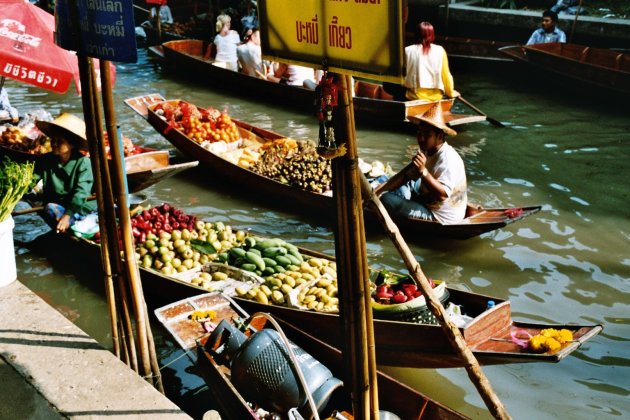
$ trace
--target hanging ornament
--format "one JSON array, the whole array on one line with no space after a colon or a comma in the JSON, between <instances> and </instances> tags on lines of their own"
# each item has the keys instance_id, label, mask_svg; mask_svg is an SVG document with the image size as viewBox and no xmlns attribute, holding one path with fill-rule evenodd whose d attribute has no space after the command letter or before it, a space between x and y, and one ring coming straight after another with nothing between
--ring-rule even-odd
<instances>
[{"instance_id":1,"label":"hanging ornament","mask_svg":"<svg viewBox=\"0 0 630 420\"><path fill-rule=\"evenodd\" d=\"M338 104L338 86L334 81L334 77L324 70L324 73L316 89L316 106L317 114L320 126L319 129L319 142L317 150L320 155L328 159L344 155L346 150L345 145L337 146L334 131L333 115L334 109Z\"/></svg>"}]
</instances>

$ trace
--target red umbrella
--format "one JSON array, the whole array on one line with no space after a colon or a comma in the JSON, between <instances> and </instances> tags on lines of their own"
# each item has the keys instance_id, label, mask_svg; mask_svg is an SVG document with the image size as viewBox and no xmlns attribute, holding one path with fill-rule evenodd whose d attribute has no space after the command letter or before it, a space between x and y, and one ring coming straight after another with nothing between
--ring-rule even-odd
<instances>
[{"instance_id":1,"label":"red umbrella","mask_svg":"<svg viewBox=\"0 0 630 420\"><path fill-rule=\"evenodd\" d=\"M68 89L70 82L74 78L78 93L80 93L78 61L75 53L58 47L54 41L55 21L54 16L24 0L0 0L0 76L4 76L59 93L65 93ZM110 65L112 73L112 81L115 70L114 66Z\"/></svg>"}]
</instances>

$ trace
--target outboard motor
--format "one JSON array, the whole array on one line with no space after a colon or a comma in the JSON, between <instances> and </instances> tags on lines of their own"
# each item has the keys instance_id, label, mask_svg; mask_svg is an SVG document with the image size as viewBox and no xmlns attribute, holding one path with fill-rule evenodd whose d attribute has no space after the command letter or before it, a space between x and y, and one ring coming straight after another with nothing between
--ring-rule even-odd
<instances>
[{"instance_id":1,"label":"outboard motor","mask_svg":"<svg viewBox=\"0 0 630 420\"><path fill-rule=\"evenodd\" d=\"M252 334L249 338L229 322L222 320L206 342L206 350L212 353L218 362L230 366L232 384L247 400L255 401L266 409L272 409L285 414L292 408L296 408L304 418L312 418L311 407L298 375L297 367L293 364L282 337L275 329L263 329ZM334 390L342 386L342 381L332 376L330 370L294 343L289 342L298 362L299 367L317 411L321 414Z\"/></svg>"}]
</instances>

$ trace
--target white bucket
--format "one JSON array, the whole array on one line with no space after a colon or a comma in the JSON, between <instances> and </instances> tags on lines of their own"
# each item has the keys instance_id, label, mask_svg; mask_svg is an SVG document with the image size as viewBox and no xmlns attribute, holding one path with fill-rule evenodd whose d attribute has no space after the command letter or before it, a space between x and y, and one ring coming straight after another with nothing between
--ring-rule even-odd
<instances>
[{"instance_id":1,"label":"white bucket","mask_svg":"<svg viewBox=\"0 0 630 420\"><path fill-rule=\"evenodd\" d=\"M13 238L14 221L10 215L6 220L0 223L0 287L10 284L17 279L16 263Z\"/></svg>"}]
</instances>

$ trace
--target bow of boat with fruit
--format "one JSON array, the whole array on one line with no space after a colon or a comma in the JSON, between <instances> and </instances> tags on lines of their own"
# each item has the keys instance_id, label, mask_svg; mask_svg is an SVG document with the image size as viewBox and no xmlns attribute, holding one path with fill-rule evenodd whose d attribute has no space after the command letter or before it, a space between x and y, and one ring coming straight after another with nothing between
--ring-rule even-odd
<instances>
[{"instance_id":1,"label":"bow of boat with fruit","mask_svg":"<svg viewBox=\"0 0 630 420\"><path fill-rule=\"evenodd\" d=\"M332 193L332 173L330 161L318 155L315 143L305 140L295 140L274 132L231 118L226 111L220 112L212 108L204 109L182 100L168 100L151 104L146 108L148 122L178 149L191 158L199 160L201 164L233 185L247 188L247 194L271 201L277 201L311 215L331 214L335 208ZM439 222L400 217L395 220L400 229L411 237L430 234L439 237L466 239L506 226L541 210L540 205L516 208L482 208L458 223L446 225ZM368 225L377 225L377 218L368 207L366 211Z\"/></svg>"}]
</instances>

